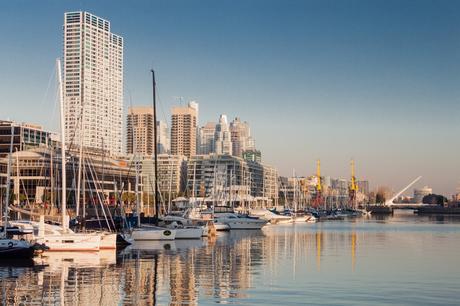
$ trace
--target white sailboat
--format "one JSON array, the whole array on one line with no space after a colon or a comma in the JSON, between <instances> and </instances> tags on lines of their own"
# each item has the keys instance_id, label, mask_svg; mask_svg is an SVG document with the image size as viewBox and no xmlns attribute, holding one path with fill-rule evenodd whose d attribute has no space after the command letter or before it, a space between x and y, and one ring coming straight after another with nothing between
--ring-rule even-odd
<instances>
[{"instance_id":1,"label":"white sailboat","mask_svg":"<svg viewBox=\"0 0 460 306\"><path fill-rule=\"evenodd\" d=\"M44 217L41 215L37 240L38 243L44 243L49 249L49 251L98 251L100 248L101 236L96 233L75 233L68 228L69 222L69 217L66 210L66 204L67 200L66 195L66 174L65 131L64 112L63 89L60 58L56 60L57 70L57 75L59 87L60 115L61 143L61 212L62 223L60 227L46 226L44 223Z\"/></svg>"},{"instance_id":2,"label":"white sailboat","mask_svg":"<svg viewBox=\"0 0 460 306\"><path fill-rule=\"evenodd\" d=\"M199 239L202 237L207 236L208 229L207 226L195 225L192 224L192 220L181 216L167 215L161 218L161 224L165 227L170 229L174 229L176 232L176 239Z\"/></svg>"},{"instance_id":3,"label":"white sailboat","mask_svg":"<svg viewBox=\"0 0 460 306\"><path fill-rule=\"evenodd\" d=\"M156 223L155 225L141 224L140 211L140 207L138 189L138 173L137 169L138 165L136 160L136 207L138 218L137 227L133 228L131 235L131 237L134 241L157 240L174 240L176 237L176 230L174 229L163 228L158 226L159 210L159 194L157 180L158 182L157 151L157 127L154 123L154 166L155 178L154 182L155 194L155 217ZM151 70L152 74L153 90L153 120L156 124L156 86L154 70Z\"/></svg>"}]
</instances>

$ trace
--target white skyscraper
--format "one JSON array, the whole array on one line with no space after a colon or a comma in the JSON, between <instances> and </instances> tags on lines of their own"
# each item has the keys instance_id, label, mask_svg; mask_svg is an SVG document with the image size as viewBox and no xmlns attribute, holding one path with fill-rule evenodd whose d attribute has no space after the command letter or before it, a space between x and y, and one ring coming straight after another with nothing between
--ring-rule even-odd
<instances>
[{"instance_id":1,"label":"white skyscraper","mask_svg":"<svg viewBox=\"0 0 460 306\"><path fill-rule=\"evenodd\" d=\"M244 156L242 152L255 150L255 145L254 140L251 136L249 124L248 122L243 122L237 117L230 123L230 127L232 146L233 146L232 151L233 155L240 157Z\"/></svg>"},{"instance_id":2,"label":"white skyscraper","mask_svg":"<svg viewBox=\"0 0 460 306\"><path fill-rule=\"evenodd\" d=\"M64 72L65 130L66 142L93 148L101 148L102 146L112 154L120 154L122 150L123 80L123 38L110 32L110 22L87 12L67 12L64 17Z\"/></svg>"},{"instance_id":3,"label":"white skyscraper","mask_svg":"<svg viewBox=\"0 0 460 306\"><path fill-rule=\"evenodd\" d=\"M232 147L231 136L228 123L227 120L227 116L225 115L221 115L219 121L220 122L216 125L215 136L215 153L220 154L225 154L232 155Z\"/></svg>"},{"instance_id":4,"label":"white skyscraper","mask_svg":"<svg viewBox=\"0 0 460 306\"><path fill-rule=\"evenodd\" d=\"M158 150L158 154L162 154L169 153L170 151L170 145L169 130L166 122L162 121L157 121L157 138Z\"/></svg>"},{"instance_id":5,"label":"white skyscraper","mask_svg":"<svg viewBox=\"0 0 460 306\"><path fill-rule=\"evenodd\" d=\"M208 123L199 129L199 134L197 138L198 142L197 149L197 153L200 154L205 155L207 154L214 153L215 149L215 139L216 123L212 122L208 122Z\"/></svg>"}]
</instances>

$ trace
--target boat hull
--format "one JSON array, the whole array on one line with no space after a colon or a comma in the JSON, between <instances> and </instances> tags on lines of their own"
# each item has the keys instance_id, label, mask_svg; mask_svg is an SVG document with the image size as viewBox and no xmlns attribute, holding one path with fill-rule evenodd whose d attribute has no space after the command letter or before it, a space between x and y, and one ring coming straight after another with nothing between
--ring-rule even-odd
<instances>
[{"instance_id":1,"label":"boat hull","mask_svg":"<svg viewBox=\"0 0 460 306\"><path fill-rule=\"evenodd\" d=\"M189 227L187 228L177 228L175 229L176 233L175 239L201 239L201 238L203 234L203 228L199 227L193 228Z\"/></svg>"},{"instance_id":2,"label":"boat hull","mask_svg":"<svg viewBox=\"0 0 460 306\"><path fill-rule=\"evenodd\" d=\"M100 248L101 240L101 236L97 234L87 235L89 234L65 234L61 235L48 235L43 238L38 238L37 241L39 243L44 244L50 249L46 250L52 252L56 251L58 252L69 251L98 251Z\"/></svg>"},{"instance_id":3,"label":"boat hull","mask_svg":"<svg viewBox=\"0 0 460 306\"><path fill-rule=\"evenodd\" d=\"M117 234L115 233L102 233L101 236L100 247L101 251L103 249L116 249L117 243Z\"/></svg>"},{"instance_id":4,"label":"boat hull","mask_svg":"<svg viewBox=\"0 0 460 306\"><path fill-rule=\"evenodd\" d=\"M12 259L19 258L32 258L34 254L34 249L27 242L13 239L2 239L0 242L0 258L8 258Z\"/></svg>"},{"instance_id":5,"label":"boat hull","mask_svg":"<svg viewBox=\"0 0 460 306\"><path fill-rule=\"evenodd\" d=\"M254 220L248 221L250 222L243 220L230 220L226 222L225 223L229 226L230 230L258 230L260 229L268 223L264 220L260 220L260 222L255 222Z\"/></svg>"},{"instance_id":6,"label":"boat hull","mask_svg":"<svg viewBox=\"0 0 460 306\"><path fill-rule=\"evenodd\" d=\"M226 223L215 222L214 225L216 231L229 231L230 229L229 225L225 224Z\"/></svg>"},{"instance_id":7,"label":"boat hull","mask_svg":"<svg viewBox=\"0 0 460 306\"><path fill-rule=\"evenodd\" d=\"M139 241L160 240L174 240L176 236L176 230L163 228L151 227L139 227L141 228L137 228L133 229L131 236L134 241Z\"/></svg>"}]
</instances>

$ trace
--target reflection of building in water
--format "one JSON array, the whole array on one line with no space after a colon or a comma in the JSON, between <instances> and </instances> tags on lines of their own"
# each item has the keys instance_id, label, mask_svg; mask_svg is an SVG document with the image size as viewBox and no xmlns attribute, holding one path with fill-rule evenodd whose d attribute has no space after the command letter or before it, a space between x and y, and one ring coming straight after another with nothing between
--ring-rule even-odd
<instances>
[{"instance_id":1,"label":"reflection of building in water","mask_svg":"<svg viewBox=\"0 0 460 306\"><path fill-rule=\"evenodd\" d=\"M115 301L119 303L122 301L124 305L153 305L157 304L158 292L166 292L165 283L168 276L165 261L165 257L161 254L148 255L138 250L131 252L132 257L129 257L123 260L123 268L119 270L121 272L119 285L120 287L119 298Z\"/></svg>"},{"instance_id":2,"label":"reflection of building in water","mask_svg":"<svg viewBox=\"0 0 460 306\"><path fill-rule=\"evenodd\" d=\"M6 300L6 305L32 304L43 305L55 305L59 304L78 305L93 305L95 300L100 305L113 305L114 301L114 297L120 296L119 285L112 280L117 279L117 274L112 268L115 261L115 252L108 253L103 251L96 253L47 253L45 258L37 259L33 269L29 269L19 277L10 281L0 278L0 283L3 288L9 288L2 292Z\"/></svg>"},{"instance_id":3,"label":"reflection of building in water","mask_svg":"<svg viewBox=\"0 0 460 306\"><path fill-rule=\"evenodd\" d=\"M214 248L214 252L209 253L209 261L202 261L203 266L199 267L200 273L200 284L204 289L206 295L213 296L220 299L242 298L247 296L244 292L251 286L251 266L262 264L262 252L263 243L257 244L251 236L235 237L232 232L227 238L229 239L228 243L217 243ZM205 271L210 268L212 271Z\"/></svg>"},{"instance_id":4,"label":"reflection of building in water","mask_svg":"<svg viewBox=\"0 0 460 306\"><path fill-rule=\"evenodd\" d=\"M180 256L171 257L167 259L170 271L170 288L171 304L176 304L180 305L184 304L197 305L198 301L197 296L196 282L195 269L195 249L191 249L190 251Z\"/></svg>"},{"instance_id":5,"label":"reflection of building in water","mask_svg":"<svg viewBox=\"0 0 460 306\"><path fill-rule=\"evenodd\" d=\"M265 235L261 232L242 232L225 234L219 237L215 244L194 244L188 247L181 247L173 241L168 248L161 244L154 251L132 250L119 255L117 266L114 259L105 260L92 253L74 253L69 257L53 253L44 263L48 264L40 273L29 269L13 278L6 280L0 273L0 286L7 302L12 305L21 301L27 304L60 304L79 305L108 305L121 304L126 305L185 304L198 305L204 299L231 303L239 299L248 298L248 289L254 286L253 273L263 272L267 279L278 279L280 275L288 273L295 280L306 273L317 273L322 267L330 268L332 258L336 255L338 250L345 250L345 254L351 254L351 270L355 267L358 249L358 239L356 231L322 231L318 228L306 231L300 230L295 232L290 228L283 230L272 228ZM379 239L378 234L373 235L373 239ZM349 262L348 255L344 262Z\"/></svg>"}]
</instances>

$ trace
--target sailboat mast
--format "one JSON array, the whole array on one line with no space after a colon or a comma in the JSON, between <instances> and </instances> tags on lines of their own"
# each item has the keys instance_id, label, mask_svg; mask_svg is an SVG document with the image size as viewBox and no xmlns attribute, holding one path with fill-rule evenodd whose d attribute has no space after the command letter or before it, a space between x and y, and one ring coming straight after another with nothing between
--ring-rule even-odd
<instances>
[{"instance_id":1,"label":"sailboat mast","mask_svg":"<svg viewBox=\"0 0 460 306\"><path fill-rule=\"evenodd\" d=\"M11 176L10 178L11 168L11 160L13 149L14 130L14 126L12 122L11 124L11 132L10 149L8 157L7 173L6 188L6 197L4 203L4 214L3 231L2 235L5 239L7 237L7 233L8 213L9 200L10 190L10 182Z\"/></svg>"},{"instance_id":2,"label":"sailboat mast","mask_svg":"<svg viewBox=\"0 0 460 306\"><path fill-rule=\"evenodd\" d=\"M65 231L68 225L66 221L66 166L65 153L65 127L64 112L63 89L61 70L61 62L59 58L56 61L58 78L59 92L60 107L60 111L61 147L61 184L62 182L61 191L61 195L62 199L61 204L61 208L62 226Z\"/></svg>"},{"instance_id":3,"label":"sailboat mast","mask_svg":"<svg viewBox=\"0 0 460 306\"><path fill-rule=\"evenodd\" d=\"M156 102L156 88L155 73L153 69L151 69L152 76L152 80L153 106L153 112L154 142L154 178L155 206L155 222L158 226L159 210L158 177L157 153L157 125Z\"/></svg>"}]
</instances>

